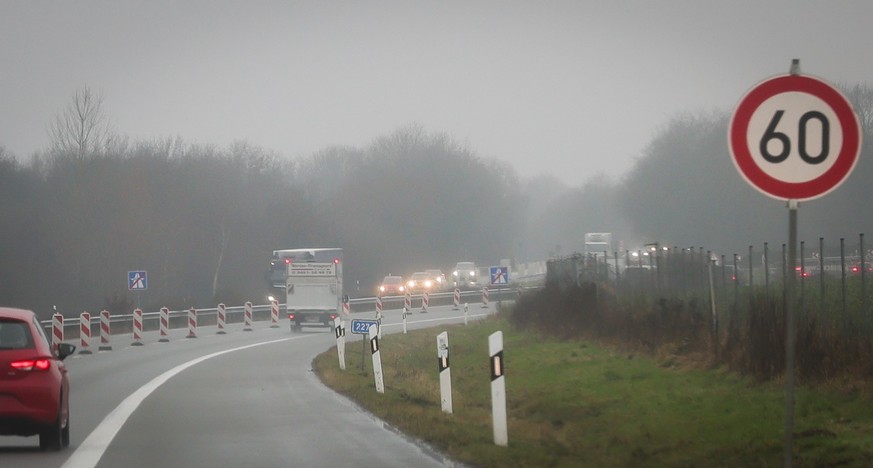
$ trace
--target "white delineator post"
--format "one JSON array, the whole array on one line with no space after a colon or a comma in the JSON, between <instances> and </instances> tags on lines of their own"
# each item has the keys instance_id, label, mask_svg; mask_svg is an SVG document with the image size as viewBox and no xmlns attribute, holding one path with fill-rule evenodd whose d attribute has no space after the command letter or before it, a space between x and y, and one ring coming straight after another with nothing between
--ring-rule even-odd
<instances>
[{"instance_id":1,"label":"white delineator post","mask_svg":"<svg viewBox=\"0 0 873 468\"><path fill-rule=\"evenodd\" d=\"M189 332L186 338L197 338L196 331L197 326L197 322L196 309L193 307L191 307L188 312L188 328Z\"/></svg>"},{"instance_id":2,"label":"white delineator post","mask_svg":"<svg viewBox=\"0 0 873 468\"><path fill-rule=\"evenodd\" d=\"M442 411L449 414L453 413L452 397L451 378L449 363L449 350L448 333L444 331L437 336L437 344L438 364L440 383L441 407Z\"/></svg>"},{"instance_id":3,"label":"white delineator post","mask_svg":"<svg viewBox=\"0 0 873 468\"><path fill-rule=\"evenodd\" d=\"M218 330L215 334L226 334L225 328L226 324L226 305L223 303L219 303L217 309L217 326Z\"/></svg>"},{"instance_id":4,"label":"white delineator post","mask_svg":"<svg viewBox=\"0 0 873 468\"><path fill-rule=\"evenodd\" d=\"M270 328L279 328L278 322L279 318L279 303L275 300L271 300L271 324Z\"/></svg>"},{"instance_id":5,"label":"white delineator post","mask_svg":"<svg viewBox=\"0 0 873 468\"><path fill-rule=\"evenodd\" d=\"M467 325L468 323L468 305L466 302L464 305L464 324Z\"/></svg>"},{"instance_id":6,"label":"white delineator post","mask_svg":"<svg viewBox=\"0 0 873 468\"><path fill-rule=\"evenodd\" d=\"M64 316L58 313L54 313L52 317L52 349L57 350L60 343L63 342L64 336L64 332L63 328Z\"/></svg>"},{"instance_id":7,"label":"white delineator post","mask_svg":"<svg viewBox=\"0 0 873 468\"><path fill-rule=\"evenodd\" d=\"M160 310L159 325L159 331L160 335L159 342L169 342L169 309L166 307L162 307Z\"/></svg>"},{"instance_id":8,"label":"white delineator post","mask_svg":"<svg viewBox=\"0 0 873 468\"><path fill-rule=\"evenodd\" d=\"M113 349L110 343L111 333L111 328L110 324L111 320L110 312L106 310L102 310L100 314L100 336L101 344L98 348L99 351L109 350Z\"/></svg>"},{"instance_id":9,"label":"white delineator post","mask_svg":"<svg viewBox=\"0 0 873 468\"><path fill-rule=\"evenodd\" d=\"M483 286L482 295L482 308L488 308L489 294L489 290L487 286Z\"/></svg>"},{"instance_id":10,"label":"white delineator post","mask_svg":"<svg viewBox=\"0 0 873 468\"><path fill-rule=\"evenodd\" d=\"M89 312L81 312L79 321L80 325L80 348L81 346L80 354L89 354L93 353L90 349L91 343L91 317Z\"/></svg>"},{"instance_id":11,"label":"white delineator post","mask_svg":"<svg viewBox=\"0 0 873 468\"><path fill-rule=\"evenodd\" d=\"M133 312L133 346L142 346L143 316L143 312L141 308L136 308Z\"/></svg>"},{"instance_id":12,"label":"white delineator post","mask_svg":"<svg viewBox=\"0 0 873 468\"><path fill-rule=\"evenodd\" d=\"M334 317L334 327L336 339L339 364L341 370L346 370L345 355L345 327L343 322L340 317Z\"/></svg>"},{"instance_id":13,"label":"white delineator post","mask_svg":"<svg viewBox=\"0 0 873 468\"><path fill-rule=\"evenodd\" d=\"M375 384L377 393L384 394L384 387L382 367L381 358L379 348L379 343L378 334L376 328L378 327L371 326L368 331L368 335L370 343Z\"/></svg>"},{"instance_id":14,"label":"white delineator post","mask_svg":"<svg viewBox=\"0 0 873 468\"><path fill-rule=\"evenodd\" d=\"M505 386L505 368L503 352L503 336L502 331L497 331L489 336L489 346L491 377L491 387L494 443L499 446L508 446L507 418Z\"/></svg>"},{"instance_id":15,"label":"white delineator post","mask_svg":"<svg viewBox=\"0 0 873 468\"><path fill-rule=\"evenodd\" d=\"M454 292L453 310L459 310L460 300L461 295L460 293L460 289L455 287Z\"/></svg>"}]
</instances>

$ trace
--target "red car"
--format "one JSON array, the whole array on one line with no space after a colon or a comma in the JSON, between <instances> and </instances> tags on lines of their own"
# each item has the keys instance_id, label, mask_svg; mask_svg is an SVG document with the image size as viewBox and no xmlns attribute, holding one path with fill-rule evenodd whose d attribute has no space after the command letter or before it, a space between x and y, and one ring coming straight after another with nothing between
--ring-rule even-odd
<instances>
[{"instance_id":1,"label":"red car","mask_svg":"<svg viewBox=\"0 0 873 468\"><path fill-rule=\"evenodd\" d=\"M55 353L33 311L11 308L0 308L0 435L28 436L39 435L40 448L50 450L58 450L70 444L69 387L67 372L62 360L76 351L76 346L62 342Z\"/></svg>"}]
</instances>

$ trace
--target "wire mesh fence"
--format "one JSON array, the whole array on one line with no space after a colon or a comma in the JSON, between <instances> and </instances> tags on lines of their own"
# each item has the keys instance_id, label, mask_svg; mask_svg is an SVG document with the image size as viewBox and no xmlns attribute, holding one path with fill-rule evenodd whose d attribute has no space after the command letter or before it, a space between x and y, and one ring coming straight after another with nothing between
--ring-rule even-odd
<instances>
[{"instance_id":1,"label":"wire mesh fence","mask_svg":"<svg viewBox=\"0 0 873 468\"><path fill-rule=\"evenodd\" d=\"M755 372L771 376L780 371L780 364L773 364L783 358L786 302L791 299L797 322L798 353L808 366L813 359L833 366L838 360L845 369L853 359L853 350L862 350L854 356L871 354L873 330L873 284L873 250L865 245L864 235L860 234L857 239L828 241L822 237L811 243L800 241L795 271L788 271L786 244L750 246L746 252L723 255L700 247L690 248L649 244L640 249L621 252L578 254L548 261L546 285L561 287L596 283L614 302L609 310L615 313L663 308L666 300L692 310L698 323L706 323L706 327L686 328L699 333L706 333L716 355L730 355L734 349L743 349L737 355L749 364L770 366ZM788 298L784 289L790 274L796 277L794 298ZM659 314L650 314L645 324L658 327ZM761 357L768 352L776 356L769 359Z\"/></svg>"}]
</instances>

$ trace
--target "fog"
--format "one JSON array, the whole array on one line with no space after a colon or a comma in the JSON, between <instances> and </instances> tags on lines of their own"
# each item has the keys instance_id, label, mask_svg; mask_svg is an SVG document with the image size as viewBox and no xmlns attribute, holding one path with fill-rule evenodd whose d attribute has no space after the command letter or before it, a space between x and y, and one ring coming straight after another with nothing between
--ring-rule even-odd
<instances>
[{"instance_id":1,"label":"fog","mask_svg":"<svg viewBox=\"0 0 873 468\"><path fill-rule=\"evenodd\" d=\"M65 314L105 308L124 314L135 302L147 307L213 307L217 303L260 302L267 293L264 276L271 249L343 246L351 294L368 296L382 276L433 268L448 270L459 260L493 266L505 258L518 263L582 252L585 232L614 232L617 253L650 243L733 254L767 243L776 249L788 239L785 203L767 197L750 187L733 166L726 139L728 119L738 99L751 86L770 75L787 73L791 58L800 58L803 72L822 76L839 86L856 107L865 134L870 135L873 95L867 83L873 65L864 59L870 4L846 2L835 8L819 3L711 4L676 2L617 3L553 2L545 6L507 2L416 4L387 2L349 3L282 2L261 4L184 2L41 4L2 1L0 5L0 58L5 62L0 98L0 303L36 309L44 315L56 304ZM812 246L824 237L830 249L845 237L856 251L860 233L871 233L871 154L867 143L851 176L833 194L800 204L800 238ZM134 296L127 290L126 271L148 270L150 290Z\"/></svg>"},{"instance_id":2,"label":"fog","mask_svg":"<svg viewBox=\"0 0 873 468\"><path fill-rule=\"evenodd\" d=\"M332 145L362 147L400 127L415 122L434 132L446 132L484 156L504 161L526 178L545 173L572 187L582 186L595 173L621 178L630 170L658 129L679 113L732 108L747 89L766 77L787 72L791 59L800 58L804 71L838 83L865 83L873 76L873 62L868 61L873 3L866 1L685 1L473 1L410 2L389 0L324 2L310 1L131 1L29 2L0 0L0 144L23 161L49 145L46 128L76 90L86 85L103 96L116 131L137 140L180 136L189 142L222 146L244 139L289 159L308 155Z\"/></svg>"}]
</instances>

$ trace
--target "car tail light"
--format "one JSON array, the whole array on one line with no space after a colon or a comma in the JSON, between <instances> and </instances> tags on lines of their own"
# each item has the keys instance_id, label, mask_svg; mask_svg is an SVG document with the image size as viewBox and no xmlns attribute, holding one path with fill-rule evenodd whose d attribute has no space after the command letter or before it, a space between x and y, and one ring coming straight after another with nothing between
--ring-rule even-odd
<instances>
[{"instance_id":1,"label":"car tail light","mask_svg":"<svg viewBox=\"0 0 873 468\"><path fill-rule=\"evenodd\" d=\"M335 319L337 316L337 314L330 314L330 316L331 320Z\"/></svg>"},{"instance_id":2,"label":"car tail light","mask_svg":"<svg viewBox=\"0 0 873 468\"><path fill-rule=\"evenodd\" d=\"M292 320L295 319L295 314L291 313L289 313L288 316L288 318Z\"/></svg>"},{"instance_id":3,"label":"car tail light","mask_svg":"<svg viewBox=\"0 0 873 468\"><path fill-rule=\"evenodd\" d=\"M26 360L14 361L10 363L11 367L16 370L23 371L46 371L50 369L51 365L51 360L47 359L34 359L30 360Z\"/></svg>"}]
</instances>

